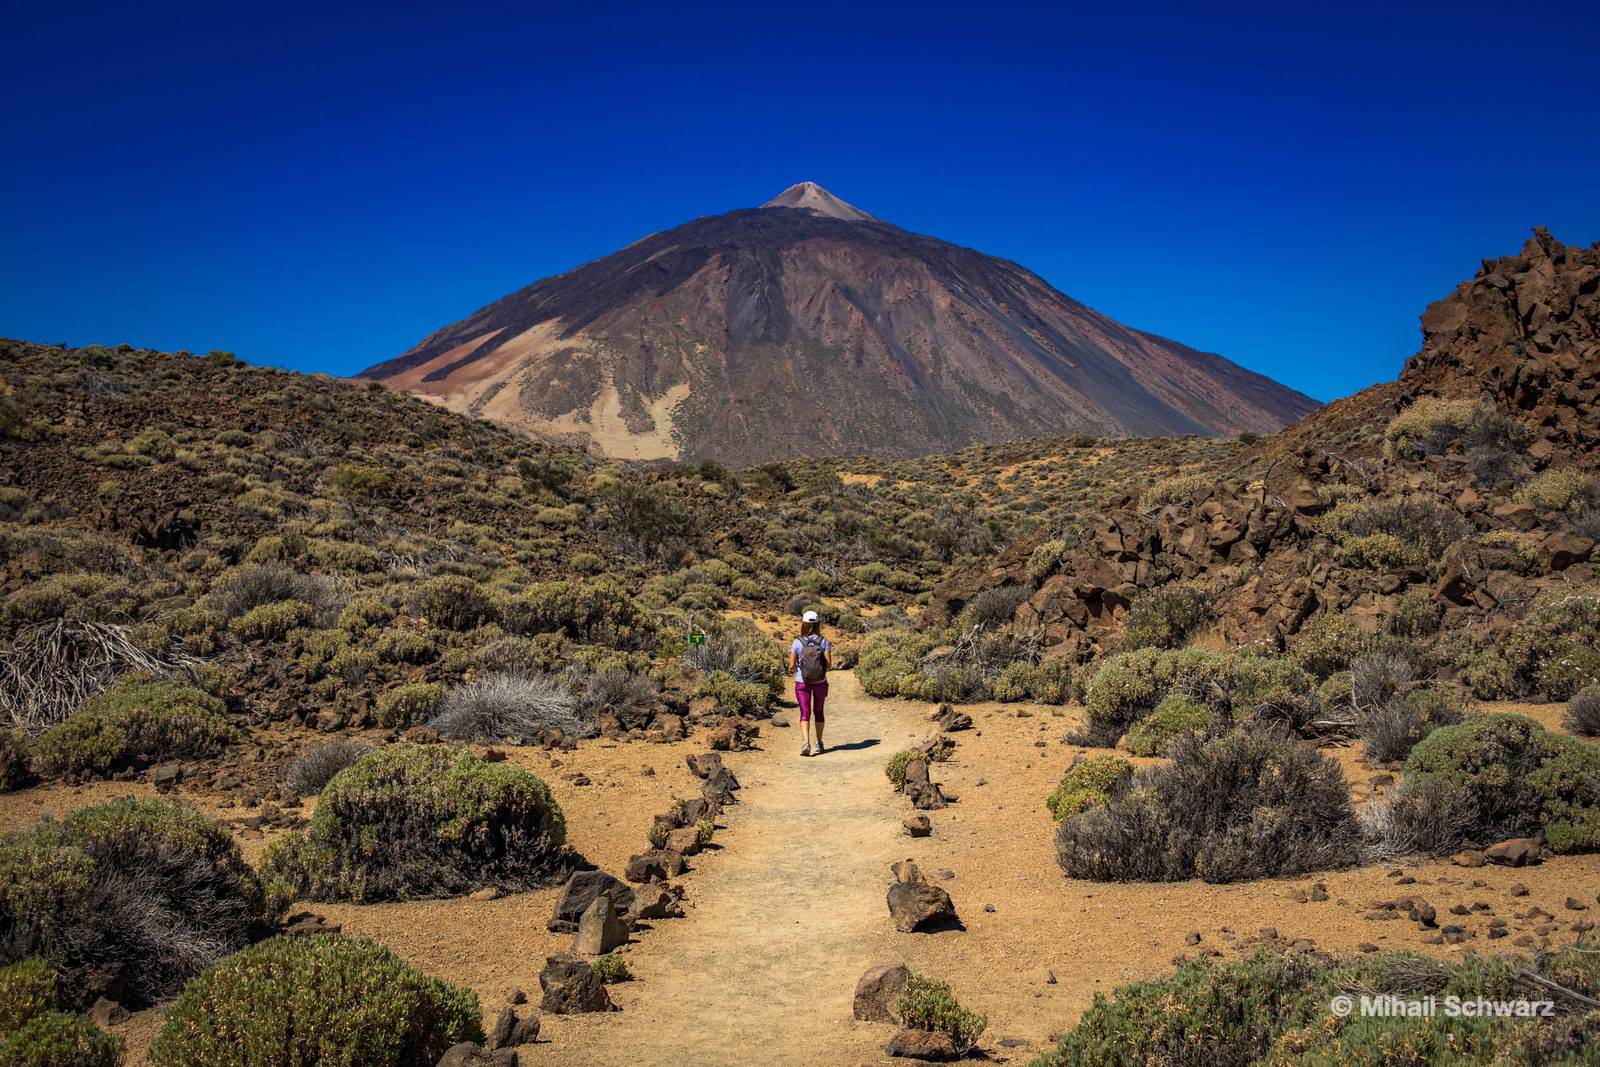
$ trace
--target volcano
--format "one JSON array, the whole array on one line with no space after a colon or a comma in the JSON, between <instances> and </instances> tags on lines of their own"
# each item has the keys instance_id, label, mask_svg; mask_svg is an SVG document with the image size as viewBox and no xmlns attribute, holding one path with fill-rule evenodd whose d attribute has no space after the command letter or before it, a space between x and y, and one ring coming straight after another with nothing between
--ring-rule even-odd
<instances>
[{"instance_id":1,"label":"volcano","mask_svg":"<svg viewBox=\"0 0 1600 1067\"><path fill-rule=\"evenodd\" d=\"M620 458L711 458L738 465L809 454L912 456L1029 436L1083 432L1104 435L1224 434L1277 430L1318 408L1316 401L1225 359L1122 324L1068 297L1018 264L899 228L849 204L815 183L802 181L759 207L696 219L498 300L360 375L542 438L579 439Z\"/></svg>"}]
</instances>

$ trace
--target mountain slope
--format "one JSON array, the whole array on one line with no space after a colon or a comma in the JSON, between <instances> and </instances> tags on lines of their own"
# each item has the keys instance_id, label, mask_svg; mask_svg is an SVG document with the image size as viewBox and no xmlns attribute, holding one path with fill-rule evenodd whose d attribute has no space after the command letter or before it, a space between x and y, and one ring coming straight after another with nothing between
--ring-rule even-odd
<instances>
[{"instance_id":1,"label":"mountain slope","mask_svg":"<svg viewBox=\"0 0 1600 1067\"><path fill-rule=\"evenodd\" d=\"M410 351L362 374L536 435L581 435L609 454L631 458L708 457L743 463L801 454L850 453L902 456L1045 433L1209 434L1276 429L1316 409L1316 402L1216 356L1124 326L1072 300L1018 265L885 224L811 183L801 183L759 208L702 218L641 240L610 256L525 288L426 338Z\"/></svg>"}]
</instances>

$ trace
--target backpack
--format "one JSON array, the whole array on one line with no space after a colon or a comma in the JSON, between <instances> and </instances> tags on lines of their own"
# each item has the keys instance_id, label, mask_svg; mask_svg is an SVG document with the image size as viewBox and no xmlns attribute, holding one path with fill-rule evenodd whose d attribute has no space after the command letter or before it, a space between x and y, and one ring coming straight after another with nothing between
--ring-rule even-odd
<instances>
[{"instance_id":1,"label":"backpack","mask_svg":"<svg viewBox=\"0 0 1600 1067\"><path fill-rule=\"evenodd\" d=\"M801 638L802 647L797 660L802 681L808 684L820 683L825 680L827 671L821 639L817 635L813 634Z\"/></svg>"}]
</instances>

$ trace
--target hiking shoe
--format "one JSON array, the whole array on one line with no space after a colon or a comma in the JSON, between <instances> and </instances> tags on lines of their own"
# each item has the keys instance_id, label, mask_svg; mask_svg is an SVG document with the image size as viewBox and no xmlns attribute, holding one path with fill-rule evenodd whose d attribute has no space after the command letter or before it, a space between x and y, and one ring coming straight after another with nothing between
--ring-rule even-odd
<instances>
[{"instance_id":1,"label":"hiking shoe","mask_svg":"<svg viewBox=\"0 0 1600 1067\"><path fill-rule=\"evenodd\" d=\"M826 747L821 743L819 742L814 745L812 753L814 755L820 755L824 753Z\"/></svg>"},{"instance_id":2,"label":"hiking shoe","mask_svg":"<svg viewBox=\"0 0 1600 1067\"><path fill-rule=\"evenodd\" d=\"M805 757L811 756L814 754L809 744L803 747L800 754Z\"/></svg>"}]
</instances>

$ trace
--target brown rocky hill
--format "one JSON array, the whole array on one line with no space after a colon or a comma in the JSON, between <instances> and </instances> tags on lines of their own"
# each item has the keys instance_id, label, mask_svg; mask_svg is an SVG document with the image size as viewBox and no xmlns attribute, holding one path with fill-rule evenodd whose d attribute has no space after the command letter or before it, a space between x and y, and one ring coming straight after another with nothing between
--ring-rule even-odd
<instances>
[{"instance_id":1,"label":"brown rocky hill","mask_svg":"<svg viewBox=\"0 0 1600 1067\"><path fill-rule=\"evenodd\" d=\"M1567 247L1539 229L1518 255L1485 262L1477 275L1422 315L1423 345L1398 379L1333 404L1252 450L1228 479L1173 479L1113 501L1082 528L1030 537L996 559L957 571L936 590L936 605L950 617L984 590L1023 583L1030 593L1014 613L1013 628L1039 634L1051 653L1083 660L1117 648L1131 608L1171 589L1202 590L1216 637L1235 647L1258 641L1279 648L1314 617L1341 614L1365 626L1396 615L1402 601L1439 606L1441 632L1501 633L1553 591L1580 590L1600 577L1600 484L1593 475L1600 425L1600 247Z\"/></svg>"},{"instance_id":2,"label":"brown rocky hill","mask_svg":"<svg viewBox=\"0 0 1600 1067\"><path fill-rule=\"evenodd\" d=\"M905 231L852 207L813 183L800 183L763 206L695 220L503 298L362 375L538 436L584 438L607 454L629 458L713 458L741 464L805 454L909 456L1034 435L1082 432L1116 435L1213 434L1276 430L1317 408L1315 401L1219 357L1123 325L1067 297L1014 263Z\"/></svg>"}]
</instances>

